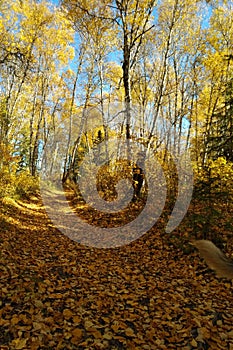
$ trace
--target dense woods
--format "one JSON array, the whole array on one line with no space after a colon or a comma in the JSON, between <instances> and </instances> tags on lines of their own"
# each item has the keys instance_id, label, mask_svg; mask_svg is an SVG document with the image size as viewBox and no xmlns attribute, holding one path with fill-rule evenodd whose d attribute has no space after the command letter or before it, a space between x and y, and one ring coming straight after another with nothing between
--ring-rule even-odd
<instances>
[{"instance_id":1,"label":"dense woods","mask_svg":"<svg viewBox=\"0 0 233 350\"><path fill-rule=\"evenodd\" d=\"M230 1L137 1L63 1L57 6L45 1L1 1L1 19L0 73L1 77L0 108L1 157L0 161L1 183L14 183L19 177L24 178L26 173L36 177L41 169L41 157L44 149L50 141L63 169L57 175L64 178L78 176L78 162L90 147L117 135L139 142L144 149L151 149L158 153L163 151L163 161L168 162L169 154L178 155L188 149L192 152L193 167L197 176L197 181L213 181L218 176L224 189L232 188L232 105L233 27L232 5ZM49 167L51 172L57 172L55 164L51 159ZM4 185L1 190L1 196L11 189Z\"/></svg>"},{"instance_id":2,"label":"dense woods","mask_svg":"<svg viewBox=\"0 0 233 350\"><path fill-rule=\"evenodd\" d=\"M80 167L87 154L93 149L92 162L101 161L104 168L98 181L98 187L104 199L113 200L117 194L113 184L119 181L119 173L133 184L135 195L146 192L146 177L142 169L149 150L162 165L166 178L170 204L177 195L177 160L187 153L191 154L191 161L188 166L194 170L195 189L194 193L210 213L209 217L215 216L212 199L228 204L232 194L233 157L232 153L233 131L232 111L233 97L232 83L233 79L233 25L232 3L228 1L132 1L62 1L59 5L39 0L1 2L1 21L0 72L1 80L0 103L0 165L1 197L9 195L25 195L38 192L38 176L49 177L53 182L60 181L77 186L77 181L81 176ZM109 143L112 138L124 139L127 146L126 162L122 162L121 145ZM153 177L154 169L150 168L148 176ZM205 219L207 230L211 219ZM133 148L132 143L137 143L137 149Z\"/></svg>"},{"instance_id":3,"label":"dense woods","mask_svg":"<svg viewBox=\"0 0 233 350\"><path fill-rule=\"evenodd\" d=\"M233 263L230 259L233 245L233 221L232 217L233 175L233 2L228 0L12 0L0 0L0 258L0 284L1 288L0 313L0 349L50 350L55 349L157 350L162 349L233 349L232 313L232 284L216 277L199 257L194 247L198 247L211 268L221 277L232 278ZM68 210L81 219L83 226L77 228ZM213 241L225 254L205 239ZM103 240L102 227L108 234ZM68 227L70 235L63 231Z\"/></svg>"}]
</instances>

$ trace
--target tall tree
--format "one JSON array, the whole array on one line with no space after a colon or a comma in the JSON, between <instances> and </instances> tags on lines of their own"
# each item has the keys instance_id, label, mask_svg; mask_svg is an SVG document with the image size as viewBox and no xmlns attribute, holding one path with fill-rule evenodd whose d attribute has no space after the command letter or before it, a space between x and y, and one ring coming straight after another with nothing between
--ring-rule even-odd
<instances>
[{"instance_id":1,"label":"tall tree","mask_svg":"<svg viewBox=\"0 0 233 350\"><path fill-rule=\"evenodd\" d=\"M203 68L204 78L201 85L199 84L198 112L199 144L198 151L203 166L208 164L209 159L217 157L224 154L224 144L230 142L231 138L231 127L232 123L231 104L231 90L233 71L233 62L232 58L233 46L233 10L231 2L221 2L214 5L210 19L210 27L205 36L205 50L200 60Z\"/></svg>"},{"instance_id":2,"label":"tall tree","mask_svg":"<svg viewBox=\"0 0 233 350\"><path fill-rule=\"evenodd\" d=\"M131 87L132 71L137 60L140 49L145 39L146 41L146 34L153 28L153 24L151 22L153 10L156 4L156 0L146 0L142 1L136 0L128 0L99 2L93 1L88 3L85 1L78 1L74 2L67 0L62 1L62 3L67 10L71 18L78 27L85 22L84 26L95 26L99 24L100 28L104 28L110 30L111 25L115 28L119 42L116 48L118 52L121 52L124 90L125 96L126 134L126 138L129 139L130 135L131 120L130 116L131 104ZM110 35L107 40L111 40Z\"/></svg>"},{"instance_id":3,"label":"tall tree","mask_svg":"<svg viewBox=\"0 0 233 350\"><path fill-rule=\"evenodd\" d=\"M72 40L73 31L65 17L61 11L51 9L49 4L45 2L39 3L32 0L22 2L16 1L10 1L5 12L1 18L2 27L7 30L9 42L9 47L18 48L17 51L24 54L18 56L14 54L9 55L0 68L0 73L2 82L1 91L1 98L5 105L4 124L4 130L5 136L8 136L8 142L14 144L16 139L17 148L16 153L19 154L20 143L23 139L22 134L28 139L29 147L26 159L24 151L24 164L28 166L33 176L37 170L40 144L46 143L46 133L49 129L49 124L52 122L54 109L58 99L56 95L52 95L53 84L57 84L59 75L67 64L68 60L72 57L73 50L69 44ZM10 27L13 17L14 25ZM63 97L60 89L60 98Z\"/></svg>"}]
</instances>

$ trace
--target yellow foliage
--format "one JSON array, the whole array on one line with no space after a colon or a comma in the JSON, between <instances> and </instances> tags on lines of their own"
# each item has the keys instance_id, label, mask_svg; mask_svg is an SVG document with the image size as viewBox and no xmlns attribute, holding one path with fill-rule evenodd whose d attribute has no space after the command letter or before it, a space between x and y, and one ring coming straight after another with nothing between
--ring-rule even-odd
<instances>
[{"instance_id":1,"label":"yellow foliage","mask_svg":"<svg viewBox=\"0 0 233 350\"><path fill-rule=\"evenodd\" d=\"M230 195L231 193L233 196L233 164L232 162L228 162L224 157L220 157L215 160L209 160L205 168L194 166L194 170L196 177L196 179L205 182L211 181L216 192L226 192Z\"/></svg>"}]
</instances>

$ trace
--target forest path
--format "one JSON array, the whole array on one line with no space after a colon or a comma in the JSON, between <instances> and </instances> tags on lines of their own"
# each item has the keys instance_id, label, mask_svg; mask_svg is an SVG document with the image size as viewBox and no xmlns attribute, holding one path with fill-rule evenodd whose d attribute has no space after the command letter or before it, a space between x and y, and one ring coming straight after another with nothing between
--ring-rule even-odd
<instances>
[{"instance_id":1,"label":"forest path","mask_svg":"<svg viewBox=\"0 0 233 350\"><path fill-rule=\"evenodd\" d=\"M233 349L233 331L232 327L233 311L232 285L228 282L215 278L214 273L197 272L201 264L195 252L186 255L180 250L166 244L161 232L155 227L139 239L123 247L108 249L100 249L84 246L62 234L50 221L40 200L36 197L28 201L3 200L0 205L1 283L0 340L0 349L36 349L107 349L195 349Z\"/></svg>"}]
</instances>

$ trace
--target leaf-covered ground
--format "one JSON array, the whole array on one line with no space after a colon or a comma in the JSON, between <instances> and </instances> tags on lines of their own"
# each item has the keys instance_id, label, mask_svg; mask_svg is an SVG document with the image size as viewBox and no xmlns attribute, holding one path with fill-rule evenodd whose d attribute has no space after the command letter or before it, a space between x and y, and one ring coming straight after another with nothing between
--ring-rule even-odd
<instances>
[{"instance_id":1,"label":"leaf-covered ground","mask_svg":"<svg viewBox=\"0 0 233 350\"><path fill-rule=\"evenodd\" d=\"M233 349L233 304L232 283L225 280L217 279L212 271L208 271L195 250L186 255L180 250L167 244L162 230L155 227L142 237L126 246L113 249L98 249L83 246L71 240L56 229L49 220L39 200L35 198L29 202L6 200L0 207L1 258L0 349L25 349L32 350L47 349L107 349L145 350L174 349Z\"/></svg>"}]
</instances>

